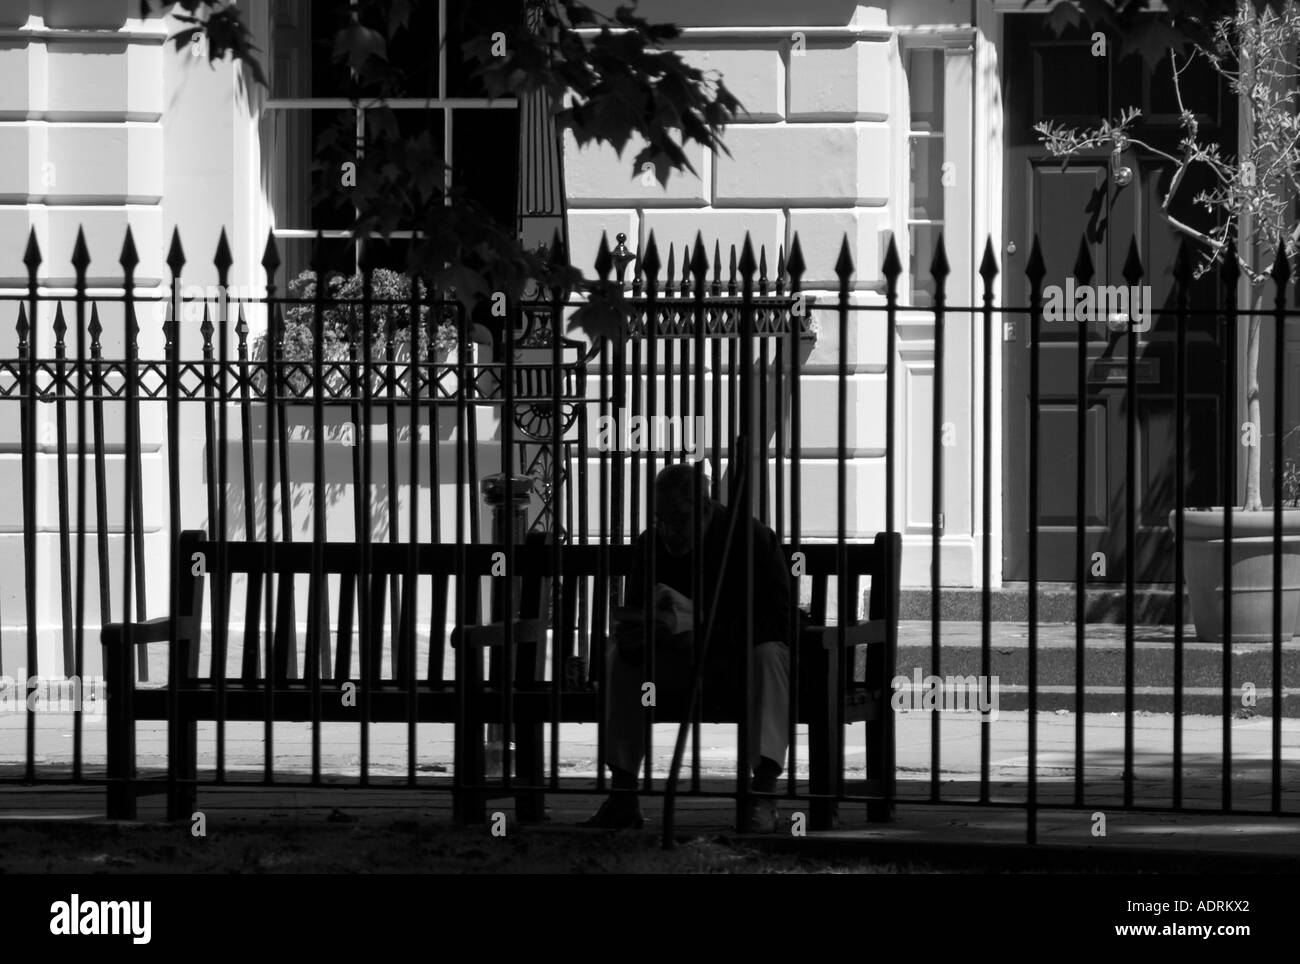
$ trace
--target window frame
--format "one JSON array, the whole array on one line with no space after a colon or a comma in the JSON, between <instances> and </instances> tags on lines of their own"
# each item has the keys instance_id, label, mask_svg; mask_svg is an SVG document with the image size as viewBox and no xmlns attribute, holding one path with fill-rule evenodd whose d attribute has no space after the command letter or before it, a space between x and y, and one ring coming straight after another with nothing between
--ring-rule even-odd
<instances>
[{"instance_id":1,"label":"window frame","mask_svg":"<svg viewBox=\"0 0 1300 964\"><path fill-rule=\"evenodd\" d=\"M516 97L490 98L448 97L448 63L443 49L448 33L448 0L436 0L438 8L438 88L436 97L373 98L355 101L345 97L282 97L268 96L262 104L268 121L275 130L278 112L325 110L351 111L355 113L358 158L364 149L366 111L375 109L438 111L442 114L443 159L448 168L447 177L449 187L452 182L455 159L454 127L456 111L487 110L513 110L518 117L521 105ZM313 240L318 233L327 240L351 239L354 233L348 229L280 225L277 213L283 202L276 197L270 206L271 235L279 241ZM270 148L270 169L280 174L287 153L286 145L275 143L273 138ZM417 234L414 230L400 229L390 232L390 240L408 240ZM355 239L353 246L355 271L360 269L360 239ZM275 6L284 0L268 0L268 12L273 28L276 20ZM268 44L271 64L275 64L274 33ZM312 13L322 10L321 4L311 3Z\"/></svg>"}]
</instances>

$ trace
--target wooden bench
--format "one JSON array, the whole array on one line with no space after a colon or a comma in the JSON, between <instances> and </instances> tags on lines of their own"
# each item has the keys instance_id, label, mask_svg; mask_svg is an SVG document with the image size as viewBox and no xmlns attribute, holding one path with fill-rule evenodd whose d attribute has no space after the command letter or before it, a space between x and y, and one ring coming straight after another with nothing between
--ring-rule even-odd
<instances>
[{"instance_id":1,"label":"wooden bench","mask_svg":"<svg viewBox=\"0 0 1300 964\"><path fill-rule=\"evenodd\" d=\"M106 624L102 634L108 703L108 816L133 820L139 795L166 792L168 819L189 819L196 807L198 721L361 722L420 723L457 723L457 751L472 779L456 781L456 814L462 820L480 819L485 799L513 795L521 820L540 820L544 806L544 730L549 722L597 723L601 718L600 657L576 688L562 678L558 692L546 678L548 625L540 615L551 608L552 548L536 542L515 547L517 598L509 721L504 706L503 622L445 633L446 616L456 612L449 586L454 575L489 576L500 546L373 544L368 597L373 644L364 673L371 686L352 674L355 597L362 561L355 543L326 543L319 548L321 572L340 577L338 614L320 646L295 644L291 606L279 605L272 650L274 673L264 673L258 654L268 557L264 543L207 541L202 531L188 530L179 538L178 620L167 685L139 683L135 651L171 640L168 617L133 624L128 647L123 624ZM901 540L897 534L880 534L873 543L846 546L851 591L859 595L864 577L873 577L868 622L845 628L845 651L840 650L838 629L826 626L828 587L836 578L836 546L803 545L805 571L812 584L812 626L800 634L798 721L809 724L810 793L829 796L835 792L843 723L867 722L867 781L844 789L893 798L894 719L889 704L897 634L887 624L885 573L893 573L892 596L896 602ZM232 575L247 575L246 644L239 674L223 676L224 656L209 646L209 659L200 666L200 639L205 581L224 559L226 609ZM564 546L562 551L560 618L552 629L564 664L576 651L579 586L592 587L602 571L624 580L632 568L633 547ZM483 778L482 734L485 723L514 723L516 786L488 787ZM135 722L167 721L169 767L165 781L136 778ZM417 648L404 603L411 572L433 579L420 589L418 618L433 625L427 658L417 667ZM313 572L313 545L276 543L273 565L278 576L308 577ZM457 659L467 670L464 688L443 674L448 645L465 644L471 658ZM811 803L810 826L826 829L835 821L835 801L823 798ZM400 586L397 634L386 630L390 579ZM655 720L680 721L682 708L669 698L659 700ZM317 662L319 687L294 673L299 657ZM320 607L319 625L331 626L324 595L308 599L308 609ZM893 814L883 801L867 805L870 819L888 820ZM494 649L496 672L482 672L482 649ZM358 687L353 706L338 697L349 681ZM471 612L477 609L478 578L468 582ZM592 627L606 626L605 614L592 610ZM604 647L604 633L593 632L593 653ZM390 656L388 674L380 673L384 654ZM842 720L836 695L843 691Z\"/></svg>"}]
</instances>

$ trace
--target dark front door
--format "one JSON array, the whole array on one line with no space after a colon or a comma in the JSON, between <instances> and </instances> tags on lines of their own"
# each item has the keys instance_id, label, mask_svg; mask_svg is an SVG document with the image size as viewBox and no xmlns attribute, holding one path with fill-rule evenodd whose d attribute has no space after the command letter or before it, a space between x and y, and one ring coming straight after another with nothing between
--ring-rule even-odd
<instances>
[{"instance_id":1,"label":"dark front door","mask_svg":"<svg viewBox=\"0 0 1300 964\"><path fill-rule=\"evenodd\" d=\"M1056 284L1065 296L1083 238L1093 259L1093 286L1125 286L1123 271L1134 238L1150 300L1149 330L1131 332L1123 319L1097 312L1085 320L1044 321L1040 328L1039 579L1073 581L1076 573L1077 465L1084 460L1087 553L1103 553L1104 574L1089 575L1089 582L1122 581L1125 575L1127 432L1126 376L1130 351L1135 353L1137 391L1134 474L1137 581L1173 581L1172 540L1166 520L1175 503L1175 336L1172 268L1180 240L1161 210L1177 165L1144 146L1130 146L1116 159L1109 146L1074 157L1066 167L1046 151L1032 127L1043 120L1087 130L1133 106L1143 113L1131 136L1162 152L1177 154L1179 110L1168 61L1151 70L1137 57L1094 56L1092 31L1051 32L1040 15L1006 16L1003 85L1007 122L1003 272L1003 305L1027 306L1026 266L1037 235L1047 269L1043 289ZM1031 348L1028 315L1019 313L1004 330L1004 575L1011 580L1028 579L1028 505ZM1220 341L1213 317L1201 317L1187 328L1187 505L1220 504L1217 468L1222 450ZM1181 78L1183 103L1199 116L1201 138L1235 145L1236 104L1208 68L1191 67ZM1189 172L1169 208L1175 217L1203 228L1206 219L1190 202L1207 180ZM1079 325L1086 327L1086 438L1080 443L1077 425ZM1216 279L1206 274L1193 289L1192 306L1214 306Z\"/></svg>"}]
</instances>

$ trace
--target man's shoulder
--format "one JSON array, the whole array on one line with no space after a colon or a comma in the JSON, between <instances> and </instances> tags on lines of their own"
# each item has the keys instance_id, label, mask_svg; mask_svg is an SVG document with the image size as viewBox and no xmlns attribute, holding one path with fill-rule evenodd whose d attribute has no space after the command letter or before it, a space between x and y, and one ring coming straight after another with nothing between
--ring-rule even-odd
<instances>
[{"instance_id":1,"label":"man's shoulder","mask_svg":"<svg viewBox=\"0 0 1300 964\"><path fill-rule=\"evenodd\" d=\"M756 517L751 517L751 523L754 533L754 542L756 546L761 546L776 551L781 550L781 542L774 530L767 524Z\"/></svg>"}]
</instances>

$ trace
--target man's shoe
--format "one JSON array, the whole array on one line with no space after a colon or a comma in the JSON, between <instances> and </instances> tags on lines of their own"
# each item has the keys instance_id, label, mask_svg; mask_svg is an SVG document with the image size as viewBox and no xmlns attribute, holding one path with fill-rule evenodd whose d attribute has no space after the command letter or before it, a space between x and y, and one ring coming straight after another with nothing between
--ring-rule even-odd
<instances>
[{"instance_id":1,"label":"man's shoe","mask_svg":"<svg viewBox=\"0 0 1300 964\"><path fill-rule=\"evenodd\" d=\"M616 793L609 796L594 815L579 825L584 827L616 830L629 829L641 829L644 825L644 820L636 794Z\"/></svg>"}]
</instances>

